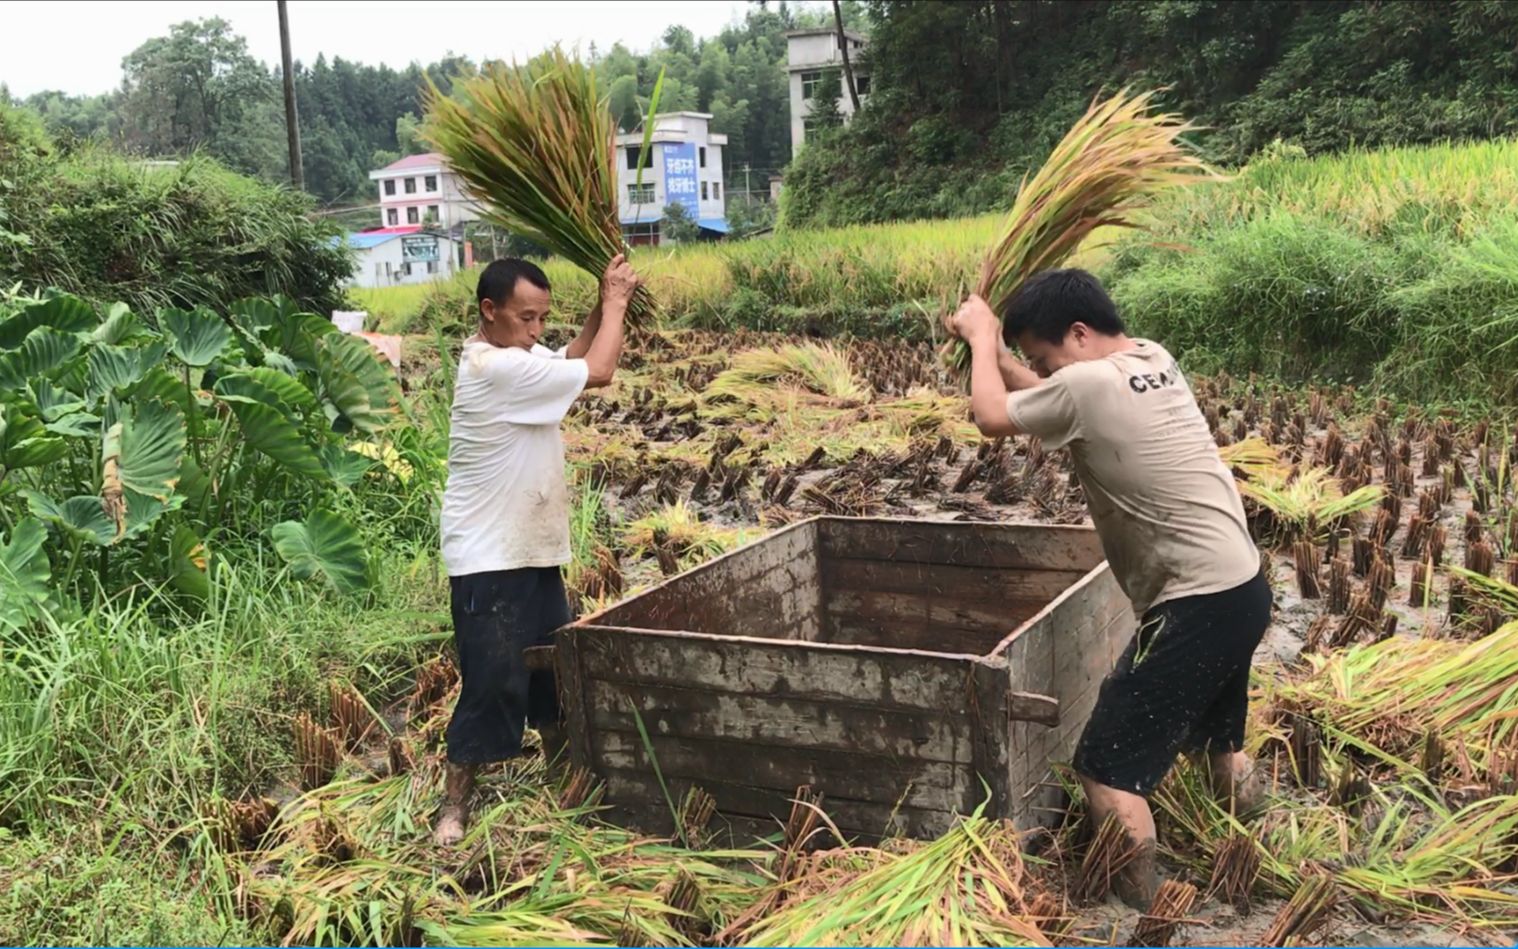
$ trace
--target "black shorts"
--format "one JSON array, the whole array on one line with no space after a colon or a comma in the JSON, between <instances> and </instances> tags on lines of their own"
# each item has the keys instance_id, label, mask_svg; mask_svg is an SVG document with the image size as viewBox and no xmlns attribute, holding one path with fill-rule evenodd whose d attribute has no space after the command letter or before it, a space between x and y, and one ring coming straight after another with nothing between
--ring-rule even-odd
<instances>
[{"instance_id":1,"label":"black shorts","mask_svg":"<svg viewBox=\"0 0 1518 949\"><path fill-rule=\"evenodd\" d=\"M537 727L560 720L555 680L551 670L527 671L523 654L527 647L552 644L552 632L570 621L571 615L559 567L518 569L450 577L451 607L462 685L460 695L446 732L447 759L455 764L480 764L508 759L521 753L524 722Z\"/></svg>"},{"instance_id":2,"label":"black shorts","mask_svg":"<svg viewBox=\"0 0 1518 949\"><path fill-rule=\"evenodd\" d=\"M1180 751L1221 753L1243 749L1251 659L1269 624L1272 601L1269 585L1262 573L1239 587L1219 593L1182 598L1160 604L1146 613L1135 636L1101 687L1098 701L1078 744L1073 764L1080 775L1116 789L1147 796L1159 786Z\"/></svg>"}]
</instances>

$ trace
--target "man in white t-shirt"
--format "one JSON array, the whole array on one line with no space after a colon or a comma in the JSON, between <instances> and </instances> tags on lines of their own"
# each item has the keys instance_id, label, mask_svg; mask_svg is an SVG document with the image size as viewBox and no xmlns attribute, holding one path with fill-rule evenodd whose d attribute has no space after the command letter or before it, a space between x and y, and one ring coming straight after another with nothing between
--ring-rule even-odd
<instances>
[{"instance_id":1,"label":"man in white t-shirt","mask_svg":"<svg viewBox=\"0 0 1518 949\"><path fill-rule=\"evenodd\" d=\"M560 423L581 391L610 384L623 347L625 310L639 281L621 254L612 260L602 277L599 301L575 339L557 353L538 344L552 303L549 280L539 267L522 259L498 259L485 268L478 283L479 329L462 347L452 407L448 472L441 517L442 555L450 579L451 609L463 687L446 733L447 763L444 804L433 835L439 844L453 844L461 838L468 819L468 802L479 766L520 755L524 724L554 733L560 715L552 671L527 671L523 658L526 648L551 643L551 632L572 618L559 568L571 561L568 494Z\"/></svg>"},{"instance_id":2,"label":"man in white t-shirt","mask_svg":"<svg viewBox=\"0 0 1518 949\"><path fill-rule=\"evenodd\" d=\"M1138 855L1115 880L1120 897L1146 911L1159 884L1154 861L1155 826L1147 801L1182 750L1195 753L1206 762L1217 792L1245 810L1256 803L1252 766L1243 748L1251 660L1270 620L1271 596L1234 482L1176 361L1157 343L1129 337L1113 303L1094 276L1079 270L1054 270L1032 277L1009 304L1001 322L982 299L973 295L948 321L949 329L969 342L972 350L971 398L976 424L986 436L1031 434L1051 450L1067 446L1111 570L1141 621L1134 638L1104 684L1073 758L1096 825L1114 814L1129 832ZM1009 344L1017 344L1033 368L1012 358Z\"/></svg>"}]
</instances>

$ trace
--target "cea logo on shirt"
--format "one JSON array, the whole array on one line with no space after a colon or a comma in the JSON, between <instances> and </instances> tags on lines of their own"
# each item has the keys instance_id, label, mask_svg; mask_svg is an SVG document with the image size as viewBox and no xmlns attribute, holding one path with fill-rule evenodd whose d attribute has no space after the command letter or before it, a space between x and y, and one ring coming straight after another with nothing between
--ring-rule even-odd
<instances>
[{"instance_id":1,"label":"cea logo on shirt","mask_svg":"<svg viewBox=\"0 0 1518 949\"><path fill-rule=\"evenodd\" d=\"M1173 386L1180 380L1180 373L1178 367L1172 363L1171 367L1166 371L1156 374L1137 374L1129 376L1128 383L1131 389L1137 393L1143 393Z\"/></svg>"}]
</instances>

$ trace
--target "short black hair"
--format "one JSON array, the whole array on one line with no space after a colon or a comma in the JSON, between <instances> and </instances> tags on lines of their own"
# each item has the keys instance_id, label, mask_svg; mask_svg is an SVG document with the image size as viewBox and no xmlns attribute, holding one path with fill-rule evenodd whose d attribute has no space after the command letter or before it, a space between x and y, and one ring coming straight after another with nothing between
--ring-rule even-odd
<instances>
[{"instance_id":1,"label":"short black hair","mask_svg":"<svg viewBox=\"0 0 1518 949\"><path fill-rule=\"evenodd\" d=\"M1003 314L1003 335L1010 347L1023 333L1032 333L1034 337L1055 344L1062 342L1075 322L1080 322L1105 335L1119 335L1127 332L1113 301L1095 276L1081 269L1069 268L1044 271L1028 279L1008 303Z\"/></svg>"},{"instance_id":2,"label":"short black hair","mask_svg":"<svg viewBox=\"0 0 1518 949\"><path fill-rule=\"evenodd\" d=\"M507 302L512 295L519 280L525 279L532 285L546 291L552 290L548 278L540 267L522 258L502 258L494 261L485 267L478 281L476 299L477 303L487 299L499 306Z\"/></svg>"}]
</instances>

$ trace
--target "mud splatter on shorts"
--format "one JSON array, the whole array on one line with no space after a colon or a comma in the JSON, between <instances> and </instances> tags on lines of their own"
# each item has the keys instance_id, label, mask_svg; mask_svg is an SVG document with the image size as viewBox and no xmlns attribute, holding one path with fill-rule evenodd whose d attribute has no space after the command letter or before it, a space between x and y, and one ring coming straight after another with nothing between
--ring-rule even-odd
<instances>
[{"instance_id":1,"label":"mud splatter on shorts","mask_svg":"<svg viewBox=\"0 0 1518 949\"><path fill-rule=\"evenodd\" d=\"M1180 751L1230 752L1243 748L1251 659L1271 620L1271 592L1263 573L1239 587L1219 593L1177 599L1160 604L1146 613L1134 637L1101 688L1099 699L1078 744L1073 764L1078 773L1113 788L1148 796L1159 786Z\"/></svg>"},{"instance_id":2,"label":"mud splatter on shorts","mask_svg":"<svg viewBox=\"0 0 1518 949\"><path fill-rule=\"evenodd\" d=\"M560 719L553 671L527 671L523 654L527 647L552 644L552 631L569 622L571 615L559 567L488 572L450 577L451 608L462 683L460 695L446 732L447 760L459 764L480 764L508 759L520 754L525 723L537 727Z\"/></svg>"}]
</instances>

